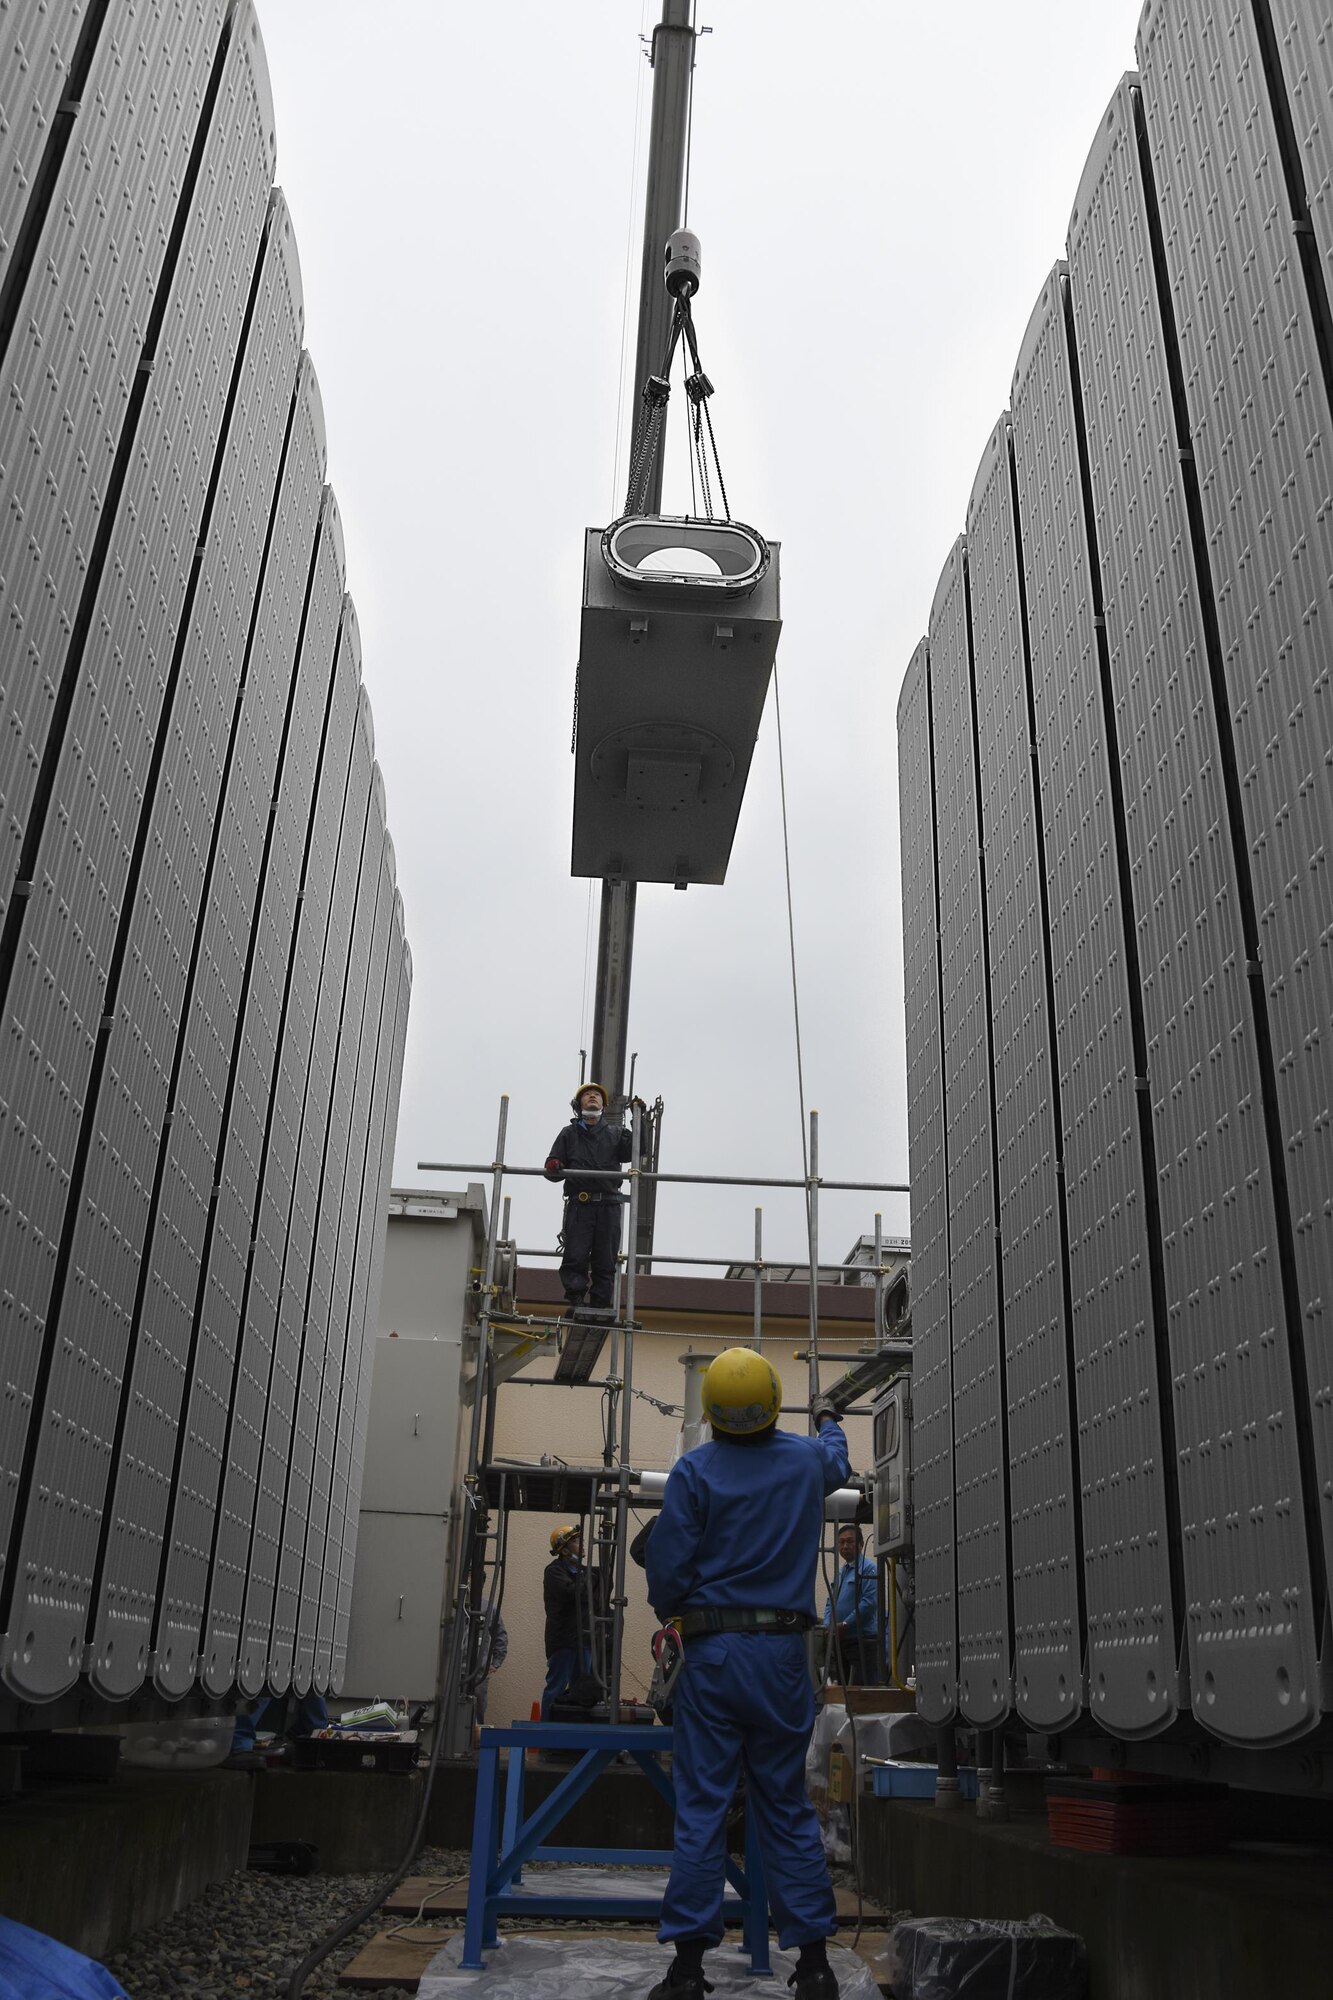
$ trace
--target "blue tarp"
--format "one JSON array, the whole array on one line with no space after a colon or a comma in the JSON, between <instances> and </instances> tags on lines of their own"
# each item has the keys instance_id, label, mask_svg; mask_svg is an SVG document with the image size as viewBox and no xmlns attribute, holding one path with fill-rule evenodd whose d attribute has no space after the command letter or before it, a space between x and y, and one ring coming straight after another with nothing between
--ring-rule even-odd
<instances>
[{"instance_id":1,"label":"blue tarp","mask_svg":"<svg viewBox=\"0 0 1333 2000\"><path fill-rule=\"evenodd\" d=\"M0 1916L0 2000L130 2000L121 1985L105 1967L44 1934Z\"/></svg>"}]
</instances>

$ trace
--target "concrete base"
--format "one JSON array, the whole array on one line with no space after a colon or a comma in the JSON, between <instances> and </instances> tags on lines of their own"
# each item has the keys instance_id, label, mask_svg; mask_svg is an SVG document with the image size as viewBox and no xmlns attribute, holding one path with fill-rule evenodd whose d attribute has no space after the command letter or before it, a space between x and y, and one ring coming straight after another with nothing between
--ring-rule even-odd
<instances>
[{"instance_id":1,"label":"concrete base","mask_svg":"<svg viewBox=\"0 0 1333 2000\"><path fill-rule=\"evenodd\" d=\"M1050 1846L1044 1816L1021 1817L1007 1824L979 1821L971 1807L944 1813L922 1802L865 1799L860 1826L867 1889L888 1908L925 1915L1018 1918L1040 1912L1083 1936L1090 1958L1090 2000L1255 2000L1255 1996L1281 1993L1282 2000L1327 2000L1333 1956L1333 1855L1266 1845L1239 1847L1213 1859L1127 1859Z\"/></svg>"},{"instance_id":2,"label":"concrete base","mask_svg":"<svg viewBox=\"0 0 1333 2000\"><path fill-rule=\"evenodd\" d=\"M245 1865L250 1838L251 1782L244 1774L220 1771L179 1774L126 1770L109 1784L62 1786L30 1791L0 1811L0 1911L99 1960L134 1934L157 1923Z\"/></svg>"},{"instance_id":3,"label":"concrete base","mask_svg":"<svg viewBox=\"0 0 1333 2000\"><path fill-rule=\"evenodd\" d=\"M307 1841L319 1850L315 1866L323 1874L364 1873L390 1869L401 1862L419 1814L424 1780L422 1773L294 1771L273 1768L252 1774L254 1807L250 1838L254 1846L279 1841ZM442 1766L435 1785L438 1794L450 1766Z\"/></svg>"}]
</instances>

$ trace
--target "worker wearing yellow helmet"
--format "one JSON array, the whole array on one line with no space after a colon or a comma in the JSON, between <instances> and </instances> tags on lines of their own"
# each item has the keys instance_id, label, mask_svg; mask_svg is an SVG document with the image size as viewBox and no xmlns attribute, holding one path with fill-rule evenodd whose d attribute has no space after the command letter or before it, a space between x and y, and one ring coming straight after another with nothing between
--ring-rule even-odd
<instances>
[{"instance_id":1,"label":"worker wearing yellow helmet","mask_svg":"<svg viewBox=\"0 0 1333 2000\"><path fill-rule=\"evenodd\" d=\"M629 1159L633 1145L629 1128L607 1121L608 1095L601 1083L589 1081L582 1083L570 1103L574 1116L555 1137L543 1170L548 1180L564 1179L564 1209L560 1241L563 1250L560 1275L570 1317L611 1318L617 1256L620 1241L622 1196L616 1170Z\"/></svg>"},{"instance_id":2,"label":"worker wearing yellow helmet","mask_svg":"<svg viewBox=\"0 0 1333 2000\"><path fill-rule=\"evenodd\" d=\"M826 1497L850 1476L846 1442L833 1402L818 1396L812 1405L814 1437L778 1429L783 1387L769 1360L755 1349L730 1348L716 1356L703 1377L702 1400L713 1438L679 1459L669 1475L657 1524L644 1552L649 1597L659 1617L678 1619L686 1659L673 1699L673 1776L676 1810L672 1866L658 1936L676 1947L673 1963L648 2000L704 2000L703 1952L721 1941L727 1817L743 1764L781 1946L800 1953L794 1980L796 2000L838 2000L839 1988L827 1958L826 1941L836 1928L834 1900L817 1821L805 1789L805 1757L816 1712L803 1635L815 1622L815 1584Z\"/></svg>"},{"instance_id":3,"label":"worker wearing yellow helmet","mask_svg":"<svg viewBox=\"0 0 1333 2000\"><path fill-rule=\"evenodd\" d=\"M591 1651L588 1624L587 1581L582 1561L582 1531L579 1521L560 1523L550 1534L551 1559L543 1574L547 1676L541 1702L541 1719L549 1719L551 1705L572 1683L591 1671Z\"/></svg>"}]
</instances>

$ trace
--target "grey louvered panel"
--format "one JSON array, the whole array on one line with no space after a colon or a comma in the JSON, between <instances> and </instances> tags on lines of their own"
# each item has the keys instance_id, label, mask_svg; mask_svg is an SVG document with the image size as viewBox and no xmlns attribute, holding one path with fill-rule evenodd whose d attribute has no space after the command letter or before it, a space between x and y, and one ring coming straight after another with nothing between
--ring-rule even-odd
<instances>
[{"instance_id":1,"label":"grey louvered panel","mask_svg":"<svg viewBox=\"0 0 1333 2000\"><path fill-rule=\"evenodd\" d=\"M345 1200L336 1267L336 1283L324 1377L298 1629L298 1675L307 1671L322 1690L328 1688L342 1523L334 1530L332 1498L345 1402L354 1407L364 1330L367 1282L375 1251L373 1202L378 1181L385 1109L377 1092L384 1087L394 1026L400 941L394 929L400 915L392 841L385 833L380 900L389 904L382 963L372 956L368 972L346 1173L349 1201Z\"/></svg>"},{"instance_id":2,"label":"grey louvered panel","mask_svg":"<svg viewBox=\"0 0 1333 2000\"><path fill-rule=\"evenodd\" d=\"M228 773L172 1108L173 1120L147 1264L148 1276L135 1364L157 1388L152 1401L132 1395L133 1442L128 1428L119 1477L137 1484L134 1515L151 1550L151 1593L143 1610L154 1630L154 1677L182 1692L192 1680L194 1643L172 1628L173 1608L159 1593L166 1562L164 1545L179 1463L182 1478L194 1475L181 1434L181 1414L191 1377L196 1309L237 1023L261 882L265 832L296 663L297 640L312 561L324 459L323 421L313 371L303 357L263 580L246 662L234 753Z\"/></svg>"},{"instance_id":3,"label":"grey louvered panel","mask_svg":"<svg viewBox=\"0 0 1333 2000\"><path fill-rule=\"evenodd\" d=\"M948 1173L957 1581L959 1707L966 1718L982 1727L1002 1717L1011 1702L1007 1522L1000 1375L1000 1342L989 1037L968 614L966 543L960 537L945 566L932 608L929 637L937 818L937 871L940 914L944 1084Z\"/></svg>"},{"instance_id":4,"label":"grey louvered panel","mask_svg":"<svg viewBox=\"0 0 1333 2000\"><path fill-rule=\"evenodd\" d=\"M1028 699L1027 643L1020 592L1008 415L992 433L974 484L967 519L983 836L986 870L1001 1276L1005 1329L1004 1424L990 1433L1008 1452L1015 1704L1030 1728L1054 1732L1068 1725L1083 1706L1077 1519L1065 1296L1065 1265L1058 1178L1045 936Z\"/></svg>"},{"instance_id":5,"label":"grey louvered panel","mask_svg":"<svg viewBox=\"0 0 1333 2000\"><path fill-rule=\"evenodd\" d=\"M147 1661L197 1282L198 1245L202 1242L230 1044L251 914L237 899L255 893L263 821L254 818L258 800L270 794L286 695L275 677L250 683L250 699L237 703L256 595L263 583L265 611L275 631L283 629L282 589L275 557L264 580L262 565L295 379L300 327L300 283L285 205L275 196L260 290L219 491L230 531L209 538L196 595L160 797L198 835L198 857L189 849L192 876L177 878L195 916L188 967L166 1013L181 1016L168 1093L171 1113L146 1210L129 1361L130 1379L95 1615L90 1674L95 1686L113 1700L131 1693Z\"/></svg>"},{"instance_id":6,"label":"grey louvered panel","mask_svg":"<svg viewBox=\"0 0 1333 2000\"><path fill-rule=\"evenodd\" d=\"M1065 303L1066 267L1052 272L1030 319L1012 385L1012 430L1019 496L1045 856L1066 1200L1081 1492L1089 1706L1106 1729L1130 1737L1154 1733L1172 1721L1179 1704L1165 1485L1175 1474L1163 1451L1150 1260L1159 1250L1149 1240L1114 806L1100 671Z\"/></svg>"},{"instance_id":7,"label":"grey louvered panel","mask_svg":"<svg viewBox=\"0 0 1333 2000\"><path fill-rule=\"evenodd\" d=\"M368 700L361 689L328 935L326 942L296 1174L286 1263L283 1271L277 1335L265 1423L238 1677L247 1694L258 1694L267 1675L294 1413L300 1372L313 1243L329 1127L335 1060L348 980L352 932L358 908L368 925L373 921L374 875L366 870L365 893L372 900L368 911L359 902L373 763L373 738L368 729ZM351 660L360 660L350 601L344 612L344 647L351 645Z\"/></svg>"},{"instance_id":8,"label":"grey louvered panel","mask_svg":"<svg viewBox=\"0 0 1333 2000\"><path fill-rule=\"evenodd\" d=\"M1333 1573L1333 961L1333 468L1333 415L1282 167L1279 127L1263 88L1263 56L1249 5L1193 11L1176 0L1152 0L1140 19L1139 40L1146 116L1188 404L1241 798L1274 1065L1295 1259L1324 1563Z\"/></svg>"},{"instance_id":9,"label":"grey louvered panel","mask_svg":"<svg viewBox=\"0 0 1333 2000\"><path fill-rule=\"evenodd\" d=\"M1326 0L1269 0L1269 4L1311 218L1326 288L1333 295L1333 10Z\"/></svg>"},{"instance_id":10,"label":"grey louvered panel","mask_svg":"<svg viewBox=\"0 0 1333 2000\"><path fill-rule=\"evenodd\" d=\"M158 281L225 11L221 0L178 6L167 0L147 0L129 38L103 31L17 308L15 330L0 366L0 517L7 521L0 589L5 608L0 727L0 911L9 904L73 629ZM0 1266L14 1268L8 1248L0 1251Z\"/></svg>"},{"instance_id":11,"label":"grey louvered panel","mask_svg":"<svg viewBox=\"0 0 1333 2000\"><path fill-rule=\"evenodd\" d=\"M326 487L292 700L273 798L269 838L231 1075L226 1123L199 1302L192 1377L186 1407L180 1482L174 1497L159 1633L169 1632L180 1673L187 1655L199 1655L213 1534L239 1354L240 1317L251 1244L254 1238L266 1115L274 1084L288 963L293 943L299 885L323 728L331 690L344 572L341 530L331 491ZM195 1667L206 1686L216 1678L219 1662L201 1654Z\"/></svg>"},{"instance_id":12,"label":"grey louvered panel","mask_svg":"<svg viewBox=\"0 0 1333 2000\"><path fill-rule=\"evenodd\" d=\"M396 969L396 996L387 1077L383 1069L384 1035L375 1077L376 1117L383 1120L377 1177L368 1169L358 1250L358 1289L361 1271L366 1273L364 1295L354 1292L352 1328L360 1328L359 1342L349 1338L349 1363L345 1380L325 1576L325 1596L321 1604L316 1683L338 1693L343 1677L359 1515L374 1342L378 1332L388 1212L411 995L412 963L405 937L402 896L396 892L391 967L385 995L385 1029ZM344 1412L351 1402L350 1446L343 1448L341 1440L349 1431ZM372 1239L368 1256L362 1254L368 1230ZM354 1373L352 1347L357 1347Z\"/></svg>"},{"instance_id":13,"label":"grey louvered panel","mask_svg":"<svg viewBox=\"0 0 1333 2000\"><path fill-rule=\"evenodd\" d=\"M336 663L303 868L262 1166L244 1300L229 1433L223 1461L225 1467L208 1591L203 1681L210 1693L224 1694L236 1678L261 1456L279 1326L279 1305L291 1226L297 1161L308 1080L311 1076L316 1010L329 931L335 869L347 795L359 693L359 661L348 642L344 619L339 626Z\"/></svg>"},{"instance_id":14,"label":"grey louvered panel","mask_svg":"<svg viewBox=\"0 0 1333 2000\"><path fill-rule=\"evenodd\" d=\"M1070 229L1070 272L1083 373L1082 382L1139 947L1159 1187L1193 1704L1196 1717L1218 1736L1250 1746L1287 1740L1311 1726L1319 1713L1309 1560L1302 1514L1289 1363L1256 1043L1199 597L1135 134L1135 88L1128 78L1112 102L1085 171Z\"/></svg>"},{"instance_id":15,"label":"grey louvered panel","mask_svg":"<svg viewBox=\"0 0 1333 2000\"><path fill-rule=\"evenodd\" d=\"M45 1286L18 1304L32 1325L47 1319L48 1364L26 1515L19 1525L8 1640L0 1644L0 1675L20 1696L47 1700L72 1684L80 1669L136 1281L143 1206L159 1143L160 1117L144 1112L157 1067L142 1037L122 1037L120 1066L92 1101L99 1019L121 1004L112 983L122 924L128 925L135 950L124 952L127 991L158 980L173 947L159 910L136 875L152 809L155 755L175 683L178 635L243 329L272 174L266 77L256 82L247 36L232 41L206 137L154 367L84 649L8 996L12 1018L27 1022L44 1061L29 1063L12 1103L24 1127L23 1151L36 1144L59 1175L49 1190L52 1238L72 1228L67 1275L58 1301ZM0 1135L0 1186L22 1170ZM91 1120L88 1168L79 1186L79 1139Z\"/></svg>"},{"instance_id":16,"label":"grey louvered panel","mask_svg":"<svg viewBox=\"0 0 1333 2000\"><path fill-rule=\"evenodd\" d=\"M33 193L33 182L55 127L87 7L78 0L0 0L0 288L4 284L7 268Z\"/></svg>"},{"instance_id":17,"label":"grey louvered panel","mask_svg":"<svg viewBox=\"0 0 1333 2000\"><path fill-rule=\"evenodd\" d=\"M898 702L900 817L903 863L904 978L911 1185L913 1365L912 1398L912 1483L917 1699L921 1713L935 1724L951 1720L957 1707L957 1640L949 1230L941 1036L930 667L929 646L923 639L912 656Z\"/></svg>"},{"instance_id":18,"label":"grey louvered panel","mask_svg":"<svg viewBox=\"0 0 1333 2000\"><path fill-rule=\"evenodd\" d=\"M373 768L356 914L351 933L346 988L334 1065L326 1145L322 1161L308 1289L305 1299L300 1373L297 1379L270 1652L270 1684L286 1685L294 1673L305 1549L324 1358L335 1290L335 1257L342 1209L361 1018L368 973L381 922L379 856L384 838L385 810L382 782L377 767Z\"/></svg>"},{"instance_id":19,"label":"grey louvered panel","mask_svg":"<svg viewBox=\"0 0 1333 2000\"><path fill-rule=\"evenodd\" d=\"M183 24L164 5L149 8L131 62L98 49L89 83L85 129L65 161L0 372L0 599L5 604L0 674L0 910L7 908L18 869L31 867L40 828L27 825L106 485L120 442L120 431L216 41L217 9ZM7 1060L0 1087L0 1272L4 1273L5 1338L0 1344L0 1564L6 1566L46 1330L44 1316L67 1194L68 1158L77 1139L82 1092L73 1077L89 1063L96 1018L64 1008L50 982L82 964L73 915L35 996L2 996L9 1025ZM86 872L58 889L38 875L31 901L59 928L61 900L74 892L97 904L97 882ZM140 91L158 88L169 73L177 79L156 112L143 108ZM50 1081L61 1084L69 1068L68 1096L52 1113L43 1107ZM104 294L94 352L84 357L79 332L95 317ZM89 751L102 763L103 728L98 722ZM12 969L21 975L28 959L20 946ZM57 795L52 808L56 820L69 801ZM104 196L115 217L109 221L97 209ZM27 908L22 929L33 931L34 909Z\"/></svg>"}]
</instances>

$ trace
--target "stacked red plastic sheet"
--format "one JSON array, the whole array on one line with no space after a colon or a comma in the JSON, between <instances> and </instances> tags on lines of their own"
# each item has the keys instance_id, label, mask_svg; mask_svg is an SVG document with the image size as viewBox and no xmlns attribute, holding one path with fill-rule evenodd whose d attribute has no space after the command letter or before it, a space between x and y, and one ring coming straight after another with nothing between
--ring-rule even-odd
<instances>
[{"instance_id":1,"label":"stacked red plastic sheet","mask_svg":"<svg viewBox=\"0 0 1333 2000\"><path fill-rule=\"evenodd\" d=\"M1049 1828L1052 1844L1108 1854L1150 1856L1216 1853L1226 1846L1230 1837L1229 1795L1226 1786L1122 1776L1110 1779L1065 1777L1048 1779L1046 1787Z\"/></svg>"}]
</instances>

